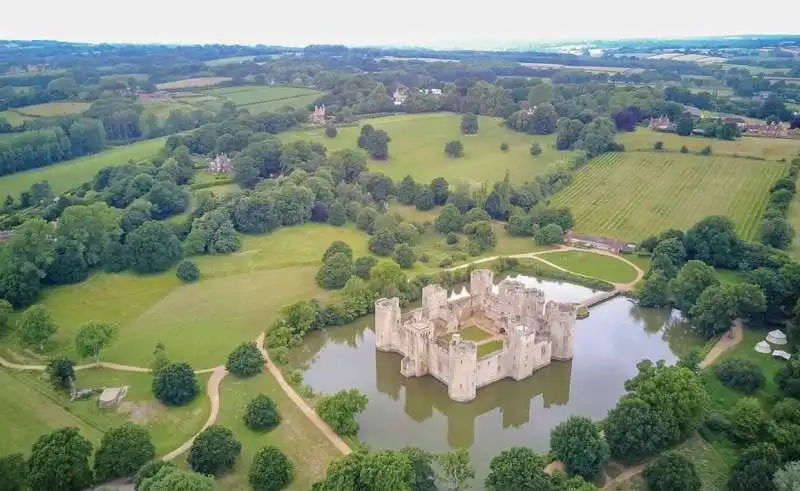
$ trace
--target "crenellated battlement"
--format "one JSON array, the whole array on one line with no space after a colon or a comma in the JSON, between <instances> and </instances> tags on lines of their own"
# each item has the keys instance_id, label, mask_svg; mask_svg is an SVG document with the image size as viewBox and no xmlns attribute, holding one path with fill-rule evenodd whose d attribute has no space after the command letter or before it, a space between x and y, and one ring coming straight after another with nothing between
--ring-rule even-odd
<instances>
[{"instance_id":1,"label":"crenellated battlement","mask_svg":"<svg viewBox=\"0 0 800 491\"><path fill-rule=\"evenodd\" d=\"M478 388L505 377L511 377L518 380L528 377L535 371L553 360L571 360L577 310L575 304L547 302L543 291L527 286L522 282L508 277L495 286L492 270L481 269L471 272L469 293L464 289L460 293L449 295L447 290L439 285L428 285L422 289L422 307L402 313L397 298L377 300L375 306L376 349L402 354L401 373L406 377L432 375L446 384L451 398L463 402L473 399ZM465 340L460 332L467 327L481 334L482 341ZM489 356L479 356L481 343L493 343L492 348L503 346Z\"/></svg>"}]
</instances>

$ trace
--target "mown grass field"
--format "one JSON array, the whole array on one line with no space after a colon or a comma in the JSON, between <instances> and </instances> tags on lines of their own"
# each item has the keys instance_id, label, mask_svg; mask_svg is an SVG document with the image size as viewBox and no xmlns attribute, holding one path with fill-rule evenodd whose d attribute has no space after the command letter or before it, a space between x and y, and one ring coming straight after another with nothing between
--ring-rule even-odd
<instances>
[{"instance_id":1,"label":"mown grass field","mask_svg":"<svg viewBox=\"0 0 800 491\"><path fill-rule=\"evenodd\" d=\"M35 117L44 117L74 114L79 114L87 110L91 104L87 102L49 102L49 103L27 106L15 109L16 111L23 115Z\"/></svg>"},{"instance_id":2,"label":"mown grass field","mask_svg":"<svg viewBox=\"0 0 800 491\"><path fill-rule=\"evenodd\" d=\"M637 273L631 266L618 259L589 252L577 251L555 251L541 255L540 258L575 273L581 274L613 283L630 283L636 279Z\"/></svg>"},{"instance_id":3,"label":"mown grass field","mask_svg":"<svg viewBox=\"0 0 800 491\"><path fill-rule=\"evenodd\" d=\"M247 62L254 60L256 56L240 56L236 57L230 57L222 58L206 61L204 65L212 67L221 66L231 64L235 64Z\"/></svg>"},{"instance_id":4,"label":"mown grass field","mask_svg":"<svg viewBox=\"0 0 800 491\"><path fill-rule=\"evenodd\" d=\"M639 128L634 132L617 134L617 141L625 145L626 151L639 150L651 151L656 141L662 141L666 150L678 152L682 146L686 146L691 152L698 152L707 146L711 146L713 154L717 156L735 156L763 158L769 160L777 160L785 158L789 160L800 151L800 140L794 139L777 139L754 137L745 137L732 141L728 141L698 137L685 137L672 133L657 132L647 129Z\"/></svg>"},{"instance_id":5,"label":"mown grass field","mask_svg":"<svg viewBox=\"0 0 800 491\"><path fill-rule=\"evenodd\" d=\"M274 445L279 447L294 464L294 479L286 489L303 491L311 489L312 484L324 477L326 468L330 461L341 456L335 448L286 395L271 376L264 374L248 379L240 379L230 376L223 380L220 392L221 396L220 414L217 423L231 429L242 444L242 451L232 471L217 479L221 488L231 491L250 491L247 476L253 457L257 450L265 445ZM246 405L259 394L267 395L276 402L282 421L279 426L270 432L257 432L250 429L245 425L242 419Z\"/></svg>"},{"instance_id":6,"label":"mown grass field","mask_svg":"<svg viewBox=\"0 0 800 491\"><path fill-rule=\"evenodd\" d=\"M0 196L10 195L16 198L20 193L29 189L32 184L40 181L47 180L55 193L60 193L92 179L98 170L104 167L124 164L131 160L137 161L146 159L155 155L163 146L165 138L158 138L135 143L110 149L97 154L91 155L45 167L25 171L6 176L0 177Z\"/></svg>"},{"instance_id":7,"label":"mown grass field","mask_svg":"<svg viewBox=\"0 0 800 491\"><path fill-rule=\"evenodd\" d=\"M157 84L156 87L160 90L169 90L184 89L213 86L225 82L230 81L231 77L197 77L195 78L191 78Z\"/></svg>"},{"instance_id":8,"label":"mown grass field","mask_svg":"<svg viewBox=\"0 0 800 491\"><path fill-rule=\"evenodd\" d=\"M28 453L31 446L40 435L65 426L77 427L85 437L97 446L104 432L127 421L133 421L149 430L158 455L163 455L177 447L198 431L206 420L210 410L210 404L204 390L208 375L197 376L202 391L189 405L176 408L164 406L153 399L151 390L152 376L148 374L119 372L102 369L93 369L77 372L76 383L79 388L97 388L128 385L129 392L118 407L110 409L98 408L96 399L70 402L68 393L55 391L42 377L40 373L25 373L0 370L0 379L3 389L0 393L0 415L4 424L0 425L0 455L15 452Z\"/></svg>"},{"instance_id":9,"label":"mown grass field","mask_svg":"<svg viewBox=\"0 0 800 491\"><path fill-rule=\"evenodd\" d=\"M722 214L732 219L740 236L745 239L753 239L757 233L760 220L768 198L768 190L784 171L786 164L711 156L707 157L674 153L605 153L576 174L573 184L553 197L552 205L569 207L574 215L576 231L633 241L637 241L670 228L687 229L699 220L709 215Z\"/></svg>"},{"instance_id":10,"label":"mown grass field","mask_svg":"<svg viewBox=\"0 0 800 491\"><path fill-rule=\"evenodd\" d=\"M485 182L490 185L503 179L505 172L509 171L512 182L519 183L545 173L556 165L568 162L573 154L569 152L560 152L554 149L555 135L541 136L516 132L503 127L500 118L479 116L479 131L477 135L465 136L460 133L461 115L448 113L401 115L363 120L361 124L370 124L376 129L386 130L391 139L389 146L389 159L385 161L369 161L369 168L373 171L380 171L398 181L407 175L413 176L417 181L428 182L437 177L443 177L452 183L460 180L475 184ZM360 126L342 127L335 138L327 138L322 128L277 135L284 142L306 139L324 144L330 152L347 148L358 149L356 142L360 132ZM465 157L455 159L447 157L444 152L445 143L453 140L460 140L464 146ZM535 158L530 155L530 148L533 142L540 143L543 153ZM501 152L499 147L502 142L508 142L509 152Z\"/></svg>"},{"instance_id":11,"label":"mown grass field","mask_svg":"<svg viewBox=\"0 0 800 491\"><path fill-rule=\"evenodd\" d=\"M238 107L246 108L252 114L276 110L284 106L299 107L304 107L314 102L322 93L312 89L300 87L280 86L267 86L250 85L206 90L204 94L218 99L220 105L227 100L232 102Z\"/></svg>"},{"instance_id":12,"label":"mown grass field","mask_svg":"<svg viewBox=\"0 0 800 491\"><path fill-rule=\"evenodd\" d=\"M4 111L0 111L0 118L4 119L10 124L14 127L19 127L23 125L25 121L32 119L31 117L27 116L21 114L15 110L8 110Z\"/></svg>"}]
</instances>

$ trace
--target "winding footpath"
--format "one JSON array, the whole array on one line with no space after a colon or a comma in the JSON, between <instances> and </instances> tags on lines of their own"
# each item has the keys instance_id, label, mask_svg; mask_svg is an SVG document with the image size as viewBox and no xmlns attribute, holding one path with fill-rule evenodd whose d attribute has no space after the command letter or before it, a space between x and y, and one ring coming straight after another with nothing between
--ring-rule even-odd
<instances>
[{"instance_id":1,"label":"winding footpath","mask_svg":"<svg viewBox=\"0 0 800 491\"><path fill-rule=\"evenodd\" d=\"M254 340L265 362L266 368L289 398L306 417L320 430L336 449L344 455L349 455L353 451L346 442L330 428L285 379L280 369L270 359L267 351L263 346L266 333L262 333ZM163 460L173 460L189 450L197 435L215 423L219 415L220 403L220 384L228 373L224 365L194 371L198 375L211 373L206 386L206 393L211 405L210 413L205 423L198 433L177 448L162 457ZM613 257L626 263L636 270L638 276L634 282L614 285L619 291L628 291L642 278L644 273L638 266L621 256L605 251L578 248L567 246L561 246L555 249L504 256L513 258L533 258L559 270L590 278L589 276L573 272L539 257L554 252L570 250L589 252ZM152 372L151 368L126 365L107 362L98 362L75 366L76 371L100 368L124 372L145 373ZM0 357L0 366L6 369L44 372L46 365L18 364ZM493 256L480 259L451 268L450 270L465 268L471 265L494 261L503 256ZM715 352L717 345L709 354L716 353L711 361L723 351ZM742 339L739 332L739 339L732 344L728 341L729 347L738 343Z\"/></svg>"}]
</instances>

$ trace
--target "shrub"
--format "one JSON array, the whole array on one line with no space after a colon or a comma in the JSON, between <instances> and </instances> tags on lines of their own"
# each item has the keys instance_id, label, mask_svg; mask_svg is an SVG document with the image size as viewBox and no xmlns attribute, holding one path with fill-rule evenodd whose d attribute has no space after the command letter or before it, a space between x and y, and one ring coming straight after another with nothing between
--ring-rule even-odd
<instances>
[{"instance_id":1,"label":"shrub","mask_svg":"<svg viewBox=\"0 0 800 491\"><path fill-rule=\"evenodd\" d=\"M689 153L689 150L687 146L683 145L680 149L680 153L687 154L685 153Z\"/></svg>"},{"instance_id":2,"label":"shrub","mask_svg":"<svg viewBox=\"0 0 800 491\"><path fill-rule=\"evenodd\" d=\"M530 152L532 156L537 156L541 154L542 153L542 149L539 143L533 143L530 149Z\"/></svg>"},{"instance_id":3,"label":"shrub","mask_svg":"<svg viewBox=\"0 0 800 491\"><path fill-rule=\"evenodd\" d=\"M449 256L444 258L439 262L438 266L441 268L445 268L449 267L453 265L453 258Z\"/></svg>"},{"instance_id":4,"label":"shrub","mask_svg":"<svg viewBox=\"0 0 800 491\"><path fill-rule=\"evenodd\" d=\"M592 421L585 417L579 416L573 416L554 427L550 437L551 451L556 458L564 462L567 473L571 475L577 475L589 480L594 479L600 472L608 459L609 453L608 446L597 427Z\"/></svg>"},{"instance_id":5,"label":"shrub","mask_svg":"<svg viewBox=\"0 0 800 491\"><path fill-rule=\"evenodd\" d=\"M710 146L706 146L698 153L701 155L708 156L712 154L712 147Z\"/></svg>"},{"instance_id":6,"label":"shrub","mask_svg":"<svg viewBox=\"0 0 800 491\"><path fill-rule=\"evenodd\" d=\"M500 145L500 149L502 152L506 152L509 150L509 146L507 142L502 142Z\"/></svg>"},{"instance_id":7,"label":"shrub","mask_svg":"<svg viewBox=\"0 0 800 491\"><path fill-rule=\"evenodd\" d=\"M743 359L734 358L723 361L715 371L715 375L724 386L743 392L747 394L751 394L758 390L764 383L765 377L760 367L753 362Z\"/></svg>"},{"instance_id":8,"label":"shrub","mask_svg":"<svg viewBox=\"0 0 800 491\"><path fill-rule=\"evenodd\" d=\"M275 446L267 445L258 450L253 459L252 464L248 473L248 478L250 485L254 491L277 491L283 489L291 482L293 475L293 463Z\"/></svg>"},{"instance_id":9,"label":"shrub","mask_svg":"<svg viewBox=\"0 0 800 491\"><path fill-rule=\"evenodd\" d=\"M152 383L152 390L156 398L165 405L178 406L184 405L191 401L197 394L199 390L196 377L190 365L184 362L172 363L165 366L156 373Z\"/></svg>"},{"instance_id":10,"label":"shrub","mask_svg":"<svg viewBox=\"0 0 800 491\"><path fill-rule=\"evenodd\" d=\"M393 251L397 242L394 232L390 230L382 230L370 238L368 245L370 252L380 256L389 256Z\"/></svg>"},{"instance_id":11,"label":"shrub","mask_svg":"<svg viewBox=\"0 0 800 491\"><path fill-rule=\"evenodd\" d=\"M177 469L176 464L170 461L166 461L159 458L150 461L144 464L136 473L133 478L135 489L138 491L143 481L154 476L163 468L170 468Z\"/></svg>"},{"instance_id":12,"label":"shrub","mask_svg":"<svg viewBox=\"0 0 800 491\"><path fill-rule=\"evenodd\" d=\"M368 400L366 396L356 389L342 390L332 395L319 397L316 406L317 414L335 431L341 435L355 435L358 431L359 425L355 418L357 414L363 411L366 407Z\"/></svg>"},{"instance_id":13,"label":"shrub","mask_svg":"<svg viewBox=\"0 0 800 491\"><path fill-rule=\"evenodd\" d=\"M445 144L444 151L449 157L454 158L461 158L464 154L464 148L462 143L458 140L454 140L449 142Z\"/></svg>"},{"instance_id":14,"label":"shrub","mask_svg":"<svg viewBox=\"0 0 800 491\"><path fill-rule=\"evenodd\" d=\"M262 372L264 364L264 360L255 342L245 342L236 347L230 354L227 361L226 368L229 372L239 377L250 377Z\"/></svg>"},{"instance_id":15,"label":"shrub","mask_svg":"<svg viewBox=\"0 0 800 491\"><path fill-rule=\"evenodd\" d=\"M694 464L688 459L676 451L669 451L662 454L645 467L644 475L649 491L699 491L701 488L701 482Z\"/></svg>"},{"instance_id":16,"label":"shrub","mask_svg":"<svg viewBox=\"0 0 800 491\"><path fill-rule=\"evenodd\" d=\"M449 245L454 245L458 243L459 239L457 234L451 232L447 234L446 239L446 243Z\"/></svg>"},{"instance_id":17,"label":"shrub","mask_svg":"<svg viewBox=\"0 0 800 491\"><path fill-rule=\"evenodd\" d=\"M663 141L656 141L654 144L653 149L656 151L660 151L664 149L664 145Z\"/></svg>"},{"instance_id":18,"label":"shrub","mask_svg":"<svg viewBox=\"0 0 800 491\"><path fill-rule=\"evenodd\" d=\"M255 430L265 430L269 431L278 426L281 420L275 404L267 395L260 394L250 401L246 407L243 419L248 428Z\"/></svg>"},{"instance_id":19,"label":"shrub","mask_svg":"<svg viewBox=\"0 0 800 491\"><path fill-rule=\"evenodd\" d=\"M746 443L752 443L759 439L765 427L765 415L757 399L750 397L746 397L737 401L729 413L729 419L731 424L729 431L734 440Z\"/></svg>"},{"instance_id":20,"label":"shrub","mask_svg":"<svg viewBox=\"0 0 800 491\"><path fill-rule=\"evenodd\" d=\"M325 135L330 138L333 138L337 136L338 132L337 128L333 126L327 126L325 130Z\"/></svg>"},{"instance_id":21,"label":"shrub","mask_svg":"<svg viewBox=\"0 0 800 491\"><path fill-rule=\"evenodd\" d=\"M193 442L188 455L187 462L193 471L208 475L216 475L221 472L232 468L241 451L241 443L235 439L230 429L217 425L212 425L198 435Z\"/></svg>"},{"instance_id":22,"label":"shrub","mask_svg":"<svg viewBox=\"0 0 800 491\"><path fill-rule=\"evenodd\" d=\"M355 264L355 275L363 279L368 279L370 270L377 264L377 260L372 256L363 256L356 259Z\"/></svg>"},{"instance_id":23,"label":"shrub","mask_svg":"<svg viewBox=\"0 0 800 491\"><path fill-rule=\"evenodd\" d=\"M423 263L427 263L430 261L430 257L426 254L424 253L419 256L419 261Z\"/></svg>"},{"instance_id":24,"label":"shrub","mask_svg":"<svg viewBox=\"0 0 800 491\"><path fill-rule=\"evenodd\" d=\"M326 260L320 269L317 273L316 278L317 283L321 286L328 289L338 289L343 287L355 271L354 265L351 258L343 253L337 253Z\"/></svg>"},{"instance_id":25,"label":"shrub","mask_svg":"<svg viewBox=\"0 0 800 491\"><path fill-rule=\"evenodd\" d=\"M100 482L104 482L121 477L131 477L145 464L155 458L155 448L146 429L132 423L126 423L119 427L112 428L103 435L100 446L96 451L94 461L95 477Z\"/></svg>"},{"instance_id":26,"label":"shrub","mask_svg":"<svg viewBox=\"0 0 800 491\"><path fill-rule=\"evenodd\" d=\"M186 283L195 282L200 276L200 272L199 268L194 261L186 259L180 262L177 268L176 274L177 278Z\"/></svg>"},{"instance_id":27,"label":"shrub","mask_svg":"<svg viewBox=\"0 0 800 491\"><path fill-rule=\"evenodd\" d=\"M413 248L409 245L404 243L399 245L395 248L394 255L394 260L402 267L400 268L408 269L412 267L417 258Z\"/></svg>"}]
</instances>

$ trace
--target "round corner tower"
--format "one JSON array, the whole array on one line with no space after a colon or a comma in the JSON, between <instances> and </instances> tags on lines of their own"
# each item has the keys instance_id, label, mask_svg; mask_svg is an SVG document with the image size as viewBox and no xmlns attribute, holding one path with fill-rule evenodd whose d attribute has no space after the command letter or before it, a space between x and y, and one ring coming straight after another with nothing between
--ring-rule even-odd
<instances>
[{"instance_id":1,"label":"round corner tower","mask_svg":"<svg viewBox=\"0 0 800 491\"><path fill-rule=\"evenodd\" d=\"M476 397L477 387L477 346L474 342L461 340L460 334L454 335L449 344L450 380L449 378L448 392L449 398L458 402L467 402L472 400Z\"/></svg>"},{"instance_id":2,"label":"round corner tower","mask_svg":"<svg viewBox=\"0 0 800 491\"><path fill-rule=\"evenodd\" d=\"M572 303L562 303L550 301L545 305L545 317L549 328L552 345L552 358L556 360L565 361L573 359L573 352L577 314L577 306Z\"/></svg>"}]
</instances>

